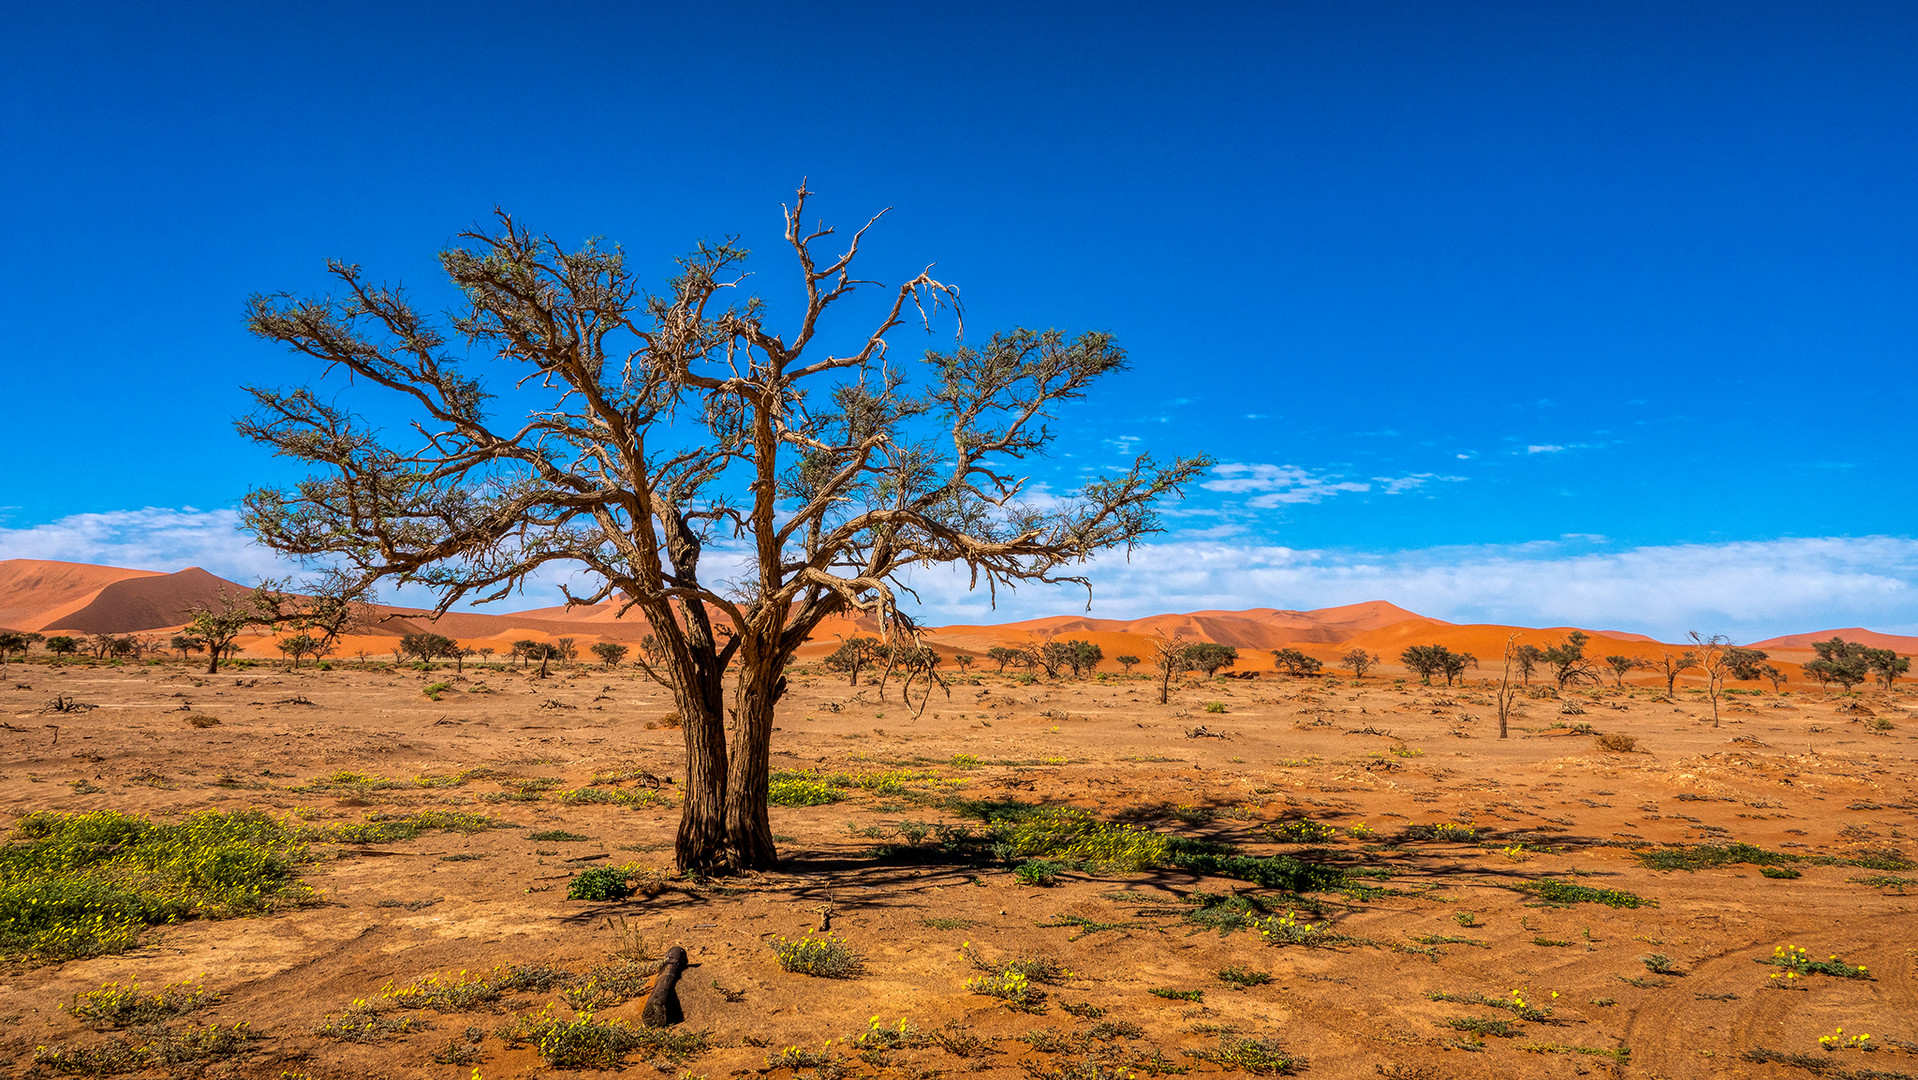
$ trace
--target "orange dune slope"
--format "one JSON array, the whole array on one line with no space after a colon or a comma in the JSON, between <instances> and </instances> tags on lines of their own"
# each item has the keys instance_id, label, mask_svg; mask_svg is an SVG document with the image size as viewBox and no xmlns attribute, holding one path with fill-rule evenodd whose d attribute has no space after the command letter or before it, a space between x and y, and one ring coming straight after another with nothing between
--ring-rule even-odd
<instances>
[{"instance_id":1,"label":"orange dune slope","mask_svg":"<svg viewBox=\"0 0 1918 1080\"><path fill-rule=\"evenodd\" d=\"M1810 650L1814 643L1828 640L1834 636L1872 648L1888 649L1901 654L1918 654L1918 637L1885 634L1858 627L1781 636L1754 643L1751 647L1762 649Z\"/></svg>"},{"instance_id":2,"label":"orange dune slope","mask_svg":"<svg viewBox=\"0 0 1918 1080\"><path fill-rule=\"evenodd\" d=\"M243 595L251 591L195 566L175 573L127 578L105 586L85 605L48 622L47 628L74 632L115 634L177 627L188 621L195 606L217 604L223 592L229 597Z\"/></svg>"},{"instance_id":3,"label":"orange dune slope","mask_svg":"<svg viewBox=\"0 0 1918 1080\"><path fill-rule=\"evenodd\" d=\"M40 631L51 628L62 619L92 603L104 589L113 584L134 579L164 576L154 571L132 570L49 560L12 559L0 561L0 627L22 631Z\"/></svg>"}]
</instances>

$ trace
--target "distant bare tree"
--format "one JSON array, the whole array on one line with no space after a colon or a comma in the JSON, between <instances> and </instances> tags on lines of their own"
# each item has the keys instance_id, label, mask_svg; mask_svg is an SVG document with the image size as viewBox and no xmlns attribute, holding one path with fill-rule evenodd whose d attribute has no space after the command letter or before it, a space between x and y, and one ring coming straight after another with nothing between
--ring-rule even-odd
<instances>
[{"instance_id":1,"label":"distant bare tree","mask_svg":"<svg viewBox=\"0 0 1918 1080\"><path fill-rule=\"evenodd\" d=\"M1675 654L1669 651L1662 652L1659 659L1651 662L1650 667L1664 675L1667 680L1667 698L1675 698L1675 681L1680 673L1698 667L1699 657L1696 652L1690 650Z\"/></svg>"},{"instance_id":2,"label":"distant bare tree","mask_svg":"<svg viewBox=\"0 0 1918 1080\"><path fill-rule=\"evenodd\" d=\"M1380 662L1380 657L1362 648L1354 648L1341 656L1341 665L1351 670L1355 680L1361 679Z\"/></svg>"},{"instance_id":3,"label":"distant bare tree","mask_svg":"<svg viewBox=\"0 0 1918 1080\"><path fill-rule=\"evenodd\" d=\"M1510 634L1504 647L1501 680L1496 695L1496 709L1499 722L1499 739L1509 738L1509 719L1521 689L1513 685L1512 680L1515 669L1520 669L1521 662L1520 651L1524 647L1517 643L1517 634Z\"/></svg>"},{"instance_id":4,"label":"distant bare tree","mask_svg":"<svg viewBox=\"0 0 1918 1080\"><path fill-rule=\"evenodd\" d=\"M1711 706L1714 728L1721 726L1719 710L1720 693L1729 662L1729 639L1724 635L1704 636L1694 630L1690 635L1695 647L1698 668L1706 677L1706 693Z\"/></svg>"}]
</instances>

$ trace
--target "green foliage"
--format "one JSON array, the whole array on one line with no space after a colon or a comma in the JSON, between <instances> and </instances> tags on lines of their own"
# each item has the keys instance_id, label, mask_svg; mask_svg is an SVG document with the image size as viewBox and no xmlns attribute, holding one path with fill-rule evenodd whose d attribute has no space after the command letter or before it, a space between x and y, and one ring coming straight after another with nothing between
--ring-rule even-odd
<instances>
[{"instance_id":1,"label":"green foliage","mask_svg":"<svg viewBox=\"0 0 1918 1080\"><path fill-rule=\"evenodd\" d=\"M771 805L791 807L818 806L838 802L841 798L839 790L816 772L780 771L770 775L768 787L768 800Z\"/></svg>"},{"instance_id":2,"label":"green foliage","mask_svg":"<svg viewBox=\"0 0 1918 1080\"><path fill-rule=\"evenodd\" d=\"M587 842L594 838L581 834L574 833L562 829L539 830L529 834L528 839L535 842Z\"/></svg>"},{"instance_id":3,"label":"green foliage","mask_svg":"<svg viewBox=\"0 0 1918 1080\"><path fill-rule=\"evenodd\" d=\"M1444 674L1448 687L1470 666L1477 666L1476 658L1471 653L1454 653L1444 645L1410 645L1401 654L1400 660L1403 665L1420 676L1423 683L1429 685L1434 674Z\"/></svg>"},{"instance_id":4,"label":"green foliage","mask_svg":"<svg viewBox=\"0 0 1918 1080\"><path fill-rule=\"evenodd\" d=\"M1274 823L1266 828L1266 832L1276 840L1293 843L1321 843L1334 839L1338 831L1332 826L1304 818Z\"/></svg>"},{"instance_id":5,"label":"green foliage","mask_svg":"<svg viewBox=\"0 0 1918 1080\"><path fill-rule=\"evenodd\" d=\"M615 867L595 867L580 872L569 884L566 898L599 902L623 899L635 891L627 882L627 875L623 869Z\"/></svg>"},{"instance_id":6,"label":"green foliage","mask_svg":"<svg viewBox=\"0 0 1918 1080\"><path fill-rule=\"evenodd\" d=\"M122 1027L156 1023L217 1003L219 995L209 992L201 983L183 982L171 984L154 993L142 992L136 981L130 981L125 985L115 982L93 991L77 993L62 1009L92 1027Z\"/></svg>"},{"instance_id":7,"label":"green foliage","mask_svg":"<svg viewBox=\"0 0 1918 1080\"><path fill-rule=\"evenodd\" d=\"M1220 669L1233 666L1237 659L1236 648L1212 642L1196 642L1186 647L1182 659L1186 670L1200 671L1210 678Z\"/></svg>"},{"instance_id":8,"label":"green foliage","mask_svg":"<svg viewBox=\"0 0 1918 1080\"><path fill-rule=\"evenodd\" d=\"M1867 646L1836 637L1812 644L1816 657L1802 666L1805 674L1821 683L1836 682L1846 691L1868 678L1872 665Z\"/></svg>"},{"instance_id":9,"label":"green foliage","mask_svg":"<svg viewBox=\"0 0 1918 1080\"><path fill-rule=\"evenodd\" d=\"M1259 857L1196 851L1173 853L1170 864L1194 872L1246 881L1264 887L1299 893L1345 888L1350 882L1347 873L1336 868L1307 862L1285 855Z\"/></svg>"},{"instance_id":10,"label":"green foliage","mask_svg":"<svg viewBox=\"0 0 1918 1080\"><path fill-rule=\"evenodd\" d=\"M550 1067L565 1069L615 1069L621 1066L625 1055L639 1050L676 1063L710 1048L710 1034L705 1031L680 1032L667 1029L635 1028L623 1020L597 1021L591 1013L582 1013L569 1020L554 1016L550 1005L533 1014L521 1015L496 1031L503 1041L512 1046L531 1044Z\"/></svg>"},{"instance_id":11,"label":"green foliage","mask_svg":"<svg viewBox=\"0 0 1918 1080\"><path fill-rule=\"evenodd\" d=\"M297 830L258 811L204 811L172 825L110 811L73 815L36 812L20 820L16 841L0 849L0 955L61 960L123 951L135 945L143 928L198 917L226 917L270 910L282 904L307 900L311 893L294 879L294 867L308 857Z\"/></svg>"},{"instance_id":12,"label":"green foliage","mask_svg":"<svg viewBox=\"0 0 1918 1080\"><path fill-rule=\"evenodd\" d=\"M1323 662L1296 649L1290 647L1272 651L1275 663L1275 670L1281 670L1294 677L1306 677L1318 675L1323 667Z\"/></svg>"},{"instance_id":13,"label":"green foliage","mask_svg":"<svg viewBox=\"0 0 1918 1080\"><path fill-rule=\"evenodd\" d=\"M1259 1076L1285 1075L1296 1071L1304 1062L1288 1052L1275 1039L1243 1038L1228 1035L1221 1037L1217 1047L1201 1050L1181 1050L1185 1056L1219 1065L1223 1070Z\"/></svg>"},{"instance_id":14,"label":"green foliage","mask_svg":"<svg viewBox=\"0 0 1918 1080\"><path fill-rule=\"evenodd\" d=\"M1223 702L1206 702L1203 710L1209 714L1224 714L1227 710Z\"/></svg>"},{"instance_id":15,"label":"green foliage","mask_svg":"<svg viewBox=\"0 0 1918 1080\"><path fill-rule=\"evenodd\" d=\"M1631 909L1647 906L1656 906L1656 902L1620 890L1596 889L1545 877L1530 887L1544 902L1555 904L1570 904L1588 902L1599 903L1609 907Z\"/></svg>"},{"instance_id":16,"label":"green foliage","mask_svg":"<svg viewBox=\"0 0 1918 1080\"><path fill-rule=\"evenodd\" d=\"M1801 861L1801 856L1770 851L1745 843L1702 844L1639 852L1636 857L1645 868L1664 871L1677 870L1695 871L1699 869L1739 864L1748 864L1766 867Z\"/></svg>"},{"instance_id":17,"label":"green foliage","mask_svg":"<svg viewBox=\"0 0 1918 1080\"><path fill-rule=\"evenodd\" d=\"M628 958L597 965L589 971L586 978L562 991L562 997L570 1007L579 1012L588 1012L610 1007L644 996L649 990L652 977L658 969L659 961Z\"/></svg>"},{"instance_id":18,"label":"green foliage","mask_svg":"<svg viewBox=\"0 0 1918 1080\"><path fill-rule=\"evenodd\" d=\"M254 1037L250 1025L244 1022L233 1025L211 1025L178 1029L164 1027L143 1043L117 1037L97 1046L76 1048L40 1046L34 1050L33 1062L54 1072L81 1075L108 1075L151 1069L166 1069L170 1075L179 1075L184 1071L176 1067L229 1058L243 1051Z\"/></svg>"},{"instance_id":19,"label":"green foliage","mask_svg":"<svg viewBox=\"0 0 1918 1080\"><path fill-rule=\"evenodd\" d=\"M628 654L630 650L628 646L619 643L602 641L591 646L590 650L606 667L616 667Z\"/></svg>"},{"instance_id":20,"label":"green foliage","mask_svg":"<svg viewBox=\"0 0 1918 1080\"><path fill-rule=\"evenodd\" d=\"M415 633L401 636L398 647L401 654L425 662L440 658L453 658L460 655L458 644L450 638L436 633Z\"/></svg>"},{"instance_id":21,"label":"green foliage","mask_svg":"<svg viewBox=\"0 0 1918 1080\"><path fill-rule=\"evenodd\" d=\"M1513 1038L1522 1032L1515 1021L1480 1017L1454 1017L1447 1020L1447 1026L1457 1030L1464 1031L1483 1036L1488 1035L1501 1038Z\"/></svg>"},{"instance_id":22,"label":"green foliage","mask_svg":"<svg viewBox=\"0 0 1918 1080\"><path fill-rule=\"evenodd\" d=\"M444 682L435 682L422 687L422 693L430 699L436 701L442 700L440 695L451 688L452 683Z\"/></svg>"},{"instance_id":23,"label":"green foliage","mask_svg":"<svg viewBox=\"0 0 1918 1080\"><path fill-rule=\"evenodd\" d=\"M1910 659L1899 655L1894 650L1866 648L1862 651L1868 670L1879 677L1887 691L1892 689L1897 679L1910 671L1911 664Z\"/></svg>"},{"instance_id":24,"label":"green foliage","mask_svg":"<svg viewBox=\"0 0 1918 1080\"><path fill-rule=\"evenodd\" d=\"M1770 957L1760 958L1758 962L1782 968L1793 978L1815 973L1850 979L1871 980L1867 967L1848 965L1835 953L1825 960L1812 960L1803 947L1779 945Z\"/></svg>"},{"instance_id":25,"label":"green foliage","mask_svg":"<svg viewBox=\"0 0 1918 1080\"><path fill-rule=\"evenodd\" d=\"M1290 911L1284 916L1275 915L1253 921L1252 926L1268 944L1277 946L1289 944L1315 944L1323 934L1322 928L1315 924L1303 923L1298 920L1296 911Z\"/></svg>"},{"instance_id":26,"label":"green foliage","mask_svg":"<svg viewBox=\"0 0 1918 1080\"><path fill-rule=\"evenodd\" d=\"M1167 838L1137 825L1117 825L1099 821L1088 812L1076 807L1043 808L998 830L999 838L1010 857L1065 859L1077 860L1117 869L1138 870L1165 864L1172 848Z\"/></svg>"},{"instance_id":27,"label":"green foliage","mask_svg":"<svg viewBox=\"0 0 1918 1080\"><path fill-rule=\"evenodd\" d=\"M971 979L964 984L968 992L994 998L1010 1008L1028 1012L1042 1011L1046 993L1033 985L1030 976L1019 970L1009 969Z\"/></svg>"},{"instance_id":28,"label":"green foliage","mask_svg":"<svg viewBox=\"0 0 1918 1080\"><path fill-rule=\"evenodd\" d=\"M775 937L770 945L781 967L788 972L824 978L852 978L864 972L863 959L845 940L830 933L821 935L809 930L804 936L798 939Z\"/></svg>"},{"instance_id":29,"label":"green foliage","mask_svg":"<svg viewBox=\"0 0 1918 1080\"><path fill-rule=\"evenodd\" d=\"M1014 868L1014 875L1022 884L1043 887L1050 887L1055 883L1060 872L1065 869L1064 865L1055 861L1039 859L1033 859L1020 864Z\"/></svg>"},{"instance_id":30,"label":"green foliage","mask_svg":"<svg viewBox=\"0 0 1918 1080\"><path fill-rule=\"evenodd\" d=\"M1268 984L1273 980L1270 972L1245 969L1236 965L1220 969L1216 974L1221 981L1236 987L1245 988Z\"/></svg>"},{"instance_id":31,"label":"green foliage","mask_svg":"<svg viewBox=\"0 0 1918 1080\"><path fill-rule=\"evenodd\" d=\"M1479 830L1470 824L1455 822L1443 822L1439 823L1417 823L1407 826L1404 832L1405 839L1412 841L1466 843L1476 842L1480 835Z\"/></svg>"},{"instance_id":32,"label":"green foliage","mask_svg":"<svg viewBox=\"0 0 1918 1080\"><path fill-rule=\"evenodd\" d=\"M1189 990L1179 990L1167 988L1152 988L1148 991L1154 996L1169 1000L1188 1001L1198 1003L1203 1001L1204 991L1199 989Z\"/></svg>"},{"instance_id":33,"label":"green foliage","mask_svg":"<svg viewBox=\"0 0 1918 1080\"><path fill-rule=\"evenodd\" d=\"M516 824L482 815L456 811L428 810L405 815L391 814L374 814L364 821L306 830L304 835L312 839L348 844L387 843L413 839L428 832L450 832L469 835L494 829L517 828Z\"/></svg>"}]
</instances>

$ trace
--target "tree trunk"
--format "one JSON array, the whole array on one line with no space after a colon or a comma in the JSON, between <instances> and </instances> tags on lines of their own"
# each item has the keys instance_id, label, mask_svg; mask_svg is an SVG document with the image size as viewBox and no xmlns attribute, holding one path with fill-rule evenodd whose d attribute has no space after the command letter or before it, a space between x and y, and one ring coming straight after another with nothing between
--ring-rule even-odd
<instances>
[{"instance_id":1,"label":"tree trunk","mask_svg":"<svg viewBox=\"0 0 1918 1080\"><path fill-rule=\"evenodd\" d=\"M777 865L777 854L770 827L767 794L770 766L770 747L775 705L787 686L782 671L784 656L776 650L768 651L757 643L745 643L741 650L725 804L728 840L742 869L768 869Z\"/></svg>"},{"instance_id":2,"label":"tree trunk","mask_svg":"<svg viewBox=\"0 0 1918 1080\"><path fill-rule=\"evenodd\" d=\"M681 718L687 759L681 818L675 845L675 864L681 872L723 871L733 864L726 823L725 802L729 765L717 692L708 700L679 688L675 696Z\"/></svg>"}]
</instances>

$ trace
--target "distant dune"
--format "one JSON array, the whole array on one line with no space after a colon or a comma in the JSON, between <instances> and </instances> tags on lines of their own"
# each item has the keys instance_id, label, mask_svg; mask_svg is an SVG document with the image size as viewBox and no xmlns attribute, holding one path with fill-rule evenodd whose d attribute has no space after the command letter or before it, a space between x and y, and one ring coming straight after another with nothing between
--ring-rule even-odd
<instances>
[{"instance_id":1,"label":"distant dune","mask_svg":"<svg viewBox=\"0 0 1918 1080\"><path fill-rule=\"evenodd\" d=\"M23 631L41 631L52 627L66 617L91 604L107 586L127 580L165 576L153 571L131 570L57 561L15 559L0 561L0 627Z\"/></svg>"},{"instance_id":2,"label":"distant dune","mask_svg":"<svg viewBox=\"0 0 1918 1080\"><path fill-rule=\"evenodd\" d=\"M982 655L994 646L1022 646L1054 639L1083 639L1099 645L1110 669L1118 656L1131 655L1149 663L1157 640L1178 635L1232 646L1241 651L1237 671L1271 671L1273 649L1296 648L1332 666L1350 649L1365 648L1394 666L1402 649L1415 644L1437 644L1476 656L1483 672L1498 665L1507 638L1542 647L1566 638L1576 627L1534 629L1485 624L1452 624L1378 600L1310 611L1271 608L1162 614L1124 621L1067 615L1005 623L927 628L923 639L940 653ZM0 625L11 629L115 634L166 631L183 625L192 606L246 590L196 567L170 573L34 560L0 560ZM435 620L422 609L380 606L377 620L341 638L338 655L389 654L401 635L431 631L504 655L515 641L573 638L581 648L603 639L636 645L651 629L635 610L619 618L617 604L553 607L498 614L452 613ZM1809 659L1811 643L1836 635L1876 647L1918 655L1918 639L1854 628L1783 636L1757 643L1798 680L1797 664ZM1619 655L1652 659L1689 643L1666 645L1640 634L1589 630L1588 657ZM852 634L877 635L878 623L868 615L827 619L800 652L808 660L826 655ZM245 653L276 657L275 638L261 633L241 640Z\"/></svg>"},{"instance_id":3,"label":"distant dune","mask_svg":"<svg viewBox=\"0 0 1918 1080\"><path fill-rule=\"evenodd\" d=\"M1809 651L1814 643L1828 640L1835 636L1873 648L1889 649L1902 654L1918 654L1918 637L1885 634L1858 627L1782 636L1755 643L1752 647L1763 649L1771 648Z\"/></svg>"}]
</instances>

